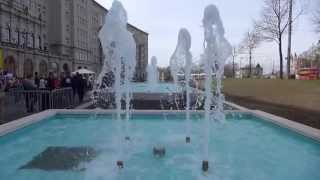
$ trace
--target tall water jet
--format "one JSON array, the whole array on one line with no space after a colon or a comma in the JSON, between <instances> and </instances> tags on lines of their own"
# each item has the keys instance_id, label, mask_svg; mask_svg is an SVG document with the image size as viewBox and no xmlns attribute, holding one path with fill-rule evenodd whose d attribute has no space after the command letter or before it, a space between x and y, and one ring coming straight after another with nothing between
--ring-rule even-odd
<instances>
[{"instance_id":1,"label":"tall water jet","mask_svg":"<svg viewBox=\"0 0 320 180\"><path fill-rule=\"evenodd\" d=\"M187 63L187 58L190 62L192 58L191 52L190 54L191 42L191 37L187 29L183 28L179 31L177 46L170 60L170 68L171 74L174 80L174 83L177 84L179 83L179 75L183 74L185 70L183 69L185 68Z\"/></svg>"},{"instance_id":2,"label":"tall water jet","mask_svg":"<svg viewBox=\"0 0 320 180\"><path fill-rule=\"evenodd\" d=\"M130 102L131 100L129 84L134 75L134 72L136 64L136 45L133 36L127 29L127 15L126 11L120 2L116 0L114 0L111 8L105 18L105 22L102 28L99 33L99 38L102 45L102 48L105 55L105 59L101 74L99 75L97 84L99 84L98 91L103 88L103 79L109 70L109 66L110 66L115 78L113 88L113 92L115 93L115 97L117 117L119 131L119 135L120 151L122 151L121 143L124 139L123 135L128 135L128 127L130 112ZM121 127L122 126L121 119L121 100L124 94L126 98L126 115L125 132L122 132ZM124 83L125 89L124 93L121 87Z\"/></svg>"},{"instance_id":3,"label":"tall water jet","mask_svg":"<svg viewBox=\"0 0 320 180\"><path fill-rule=\"evenodd\" d=\"M209 153L210 131L210 120L223 120L225 117L223 110L223 106L224 98L221 92L221 83L224 71L225 62L232 52L232 48L230 44L224 36L225 32L218 8L214 5L210 5L205 8L203 21L204 33L204 53L202 57L205 69L206 76L205 87L205 122L204 126L205 132L205 137L204 154L202 167L203 171L208 171L209 167ZM214 95L213 94L212 89L213 81L215 86ZM214 105L213 115L211 113L211 106Z\"/></svg>"},{"instance_id":4,"label":"tall water jet","mask_svg":"<svg viewBox=\"0 0 320 180\"><path fill-rule=\"evenodd\" d=\"M159 80L159 73L157 67L158 69L157 64L157 59L154 55L151 59L150 65L149 65L147 70L148 74L148 82L149 88L155 88L155 87Z\"/></svg>"},{"instance_id":5,"label":"tall water jet","mask_svg":"<svg viewBox=\"0 0 320 180\"><path fill-rule=\"evenodd\" d=\"M187 121L186 130L186 142L189 143L191 139L190 134L190 95L191 91L190 84L191 75L192 61L192 55L190 51L191 45L191 36L187 29L183 28L179 31L177 47L175 51L171 58L170 63L171 74L173 75L174 80L175 84L178 84L179 79L179 75L184 74L185 78L186 94L186 117Z\"/></svg>"}]
</instances>

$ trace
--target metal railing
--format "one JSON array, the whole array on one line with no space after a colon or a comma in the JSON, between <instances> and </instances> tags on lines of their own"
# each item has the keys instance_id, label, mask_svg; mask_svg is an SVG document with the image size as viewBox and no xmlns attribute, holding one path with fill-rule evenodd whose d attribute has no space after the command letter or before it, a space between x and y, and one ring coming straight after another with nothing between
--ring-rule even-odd
<instances>
[{"instance_id":1,"label":"metal railing","mask_svg":"<svg viewBox=\"0 0 320 180\"><path fill-rule=\"evenodd\" d=\"M50 95L50 101L51 105L49 109L60 109L71 108L74 104L74 97L72 88L65 88L61 89L53 90Z\"/></svg>"},{"instance_id":2,"label":"metal railing","mask_svg":"<svg viewBox=\"0 0 320 180\"><path fill-rule=\"evenodd\" d=\"M0 106L2 115L0 115L0 124L28 115L40 112L49 109L62 109L71 108L75 105L74 102L74 97L72 88L62 88L64 89L51 90L53 91L45 90L30 90L16 89L12 89L5 93L5 94L0 101Z\"/></svg>"}]
</instances>

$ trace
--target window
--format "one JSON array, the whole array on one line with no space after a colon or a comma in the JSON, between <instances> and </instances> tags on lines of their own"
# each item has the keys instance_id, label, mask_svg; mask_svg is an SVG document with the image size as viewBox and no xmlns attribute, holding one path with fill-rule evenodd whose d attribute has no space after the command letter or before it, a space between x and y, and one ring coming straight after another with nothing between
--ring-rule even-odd
<instances>
[{"instance_id":1,"label":"window","mask_svg":"<svg viewBox=\"0 0 320 180\"><path fill-rule=\"evenodd\" d=\"M38 37L39 49L42 49L42 39L40 34Z\"/></svg>"},{"instance_id":2,"label":"window","mask_svg":"<svg viewBox=\"0 0 320 180\"><path fill-rule=\"evenodd\" d=\"M0 42L2 42L2 33L3 35L2 31L2 29L3 31L2 26L0 26Z\"/></svg>"},{"instance_id":3,"label":"window","mask_svg":"<svg viewBox=\"0 0 320 180\"><path fill-rule=\"evenodd\" d=\"M137 51L138 55L138 67L142 67L142 63L145 57L144 58L145 55L144 50L145 52L145 48L144 45L139 45L138 48L138 53Z\"/></svg>"},{"instance_id":4,"label":"window","mask_svg":"<svg viewBox=\"0 0 320 180\"><path fill-rule=\"evenodd\" d=\"M11 28L12 27L8 26L6 28L6 39L4 39L8 42L11 42Z\"/></svg>"},{"instance_id":5,"label":"window","mask_svg":"<svg viewBox=\"0 0 320 180\"><path fill-rule=\"evenodd\" d=\"M35 48L35 36L32 32L31 34L31 38L32 44L32 48Z\"/></svg>"},{"instance_id":6,"label":"window","mask_svg":"<svg viewBox=\"0 0 320 180\"><path fill-rule=\"evenodd\" d=\"M19 45L20 45L20 33L19 29L16 29L16 35L17 39L16 44Z\"/></svg>"}]
</instances>

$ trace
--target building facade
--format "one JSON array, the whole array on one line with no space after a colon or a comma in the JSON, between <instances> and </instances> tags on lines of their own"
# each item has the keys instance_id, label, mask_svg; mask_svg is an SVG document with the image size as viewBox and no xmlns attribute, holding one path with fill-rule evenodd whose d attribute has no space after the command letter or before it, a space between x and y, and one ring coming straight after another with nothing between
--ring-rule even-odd
<instances>
[{"instance_id":1,"label":"building facade","mask_svg":"<svg viewBox=\"0 0 320 180\"><path fill-rule=\"evenodd\" d=\"M100 72L104 57L98 35L99 31L103 26L105 17L108 12L105 8L93 0L47 0L50 7L49 12L50 16L49 29L49 34L54 34L49 39L50 48L54 54L67 58L72 64L71 66L73 70L84 68L96 72ZM141 81L145 80L146 69L148 60L148 34L129 24L128 29L133 35L136 42L137 52L137 61L136 80Z\"/></svg>"},{"instance_id":2,"label":"building facade","mask_svg":"<svg viewBox=\"0 0 320 180\"><path fill-rule=\"evenodd\" d=\"M42 0L0 0L0 43L1 41L0 47L3 52L4 60L4 70L17 75L19 77L24 77L29 75L33 75L34 72L38 72L44 74L50 70L49 62L58 62L60 58L49 55L48 43L47 15L47 8L46 3Z\"/></svg>"},{"instance_id":3,"label":"building facade","mask_svg":"<svg viewBox=\"0 0 320 180\"><path fill-rule=\"evenodd\" d=\"M35 71L44 76L49 72L53 72L57 74L64 72L69 72L83 68L99 73L103 62L104 57L98 35L99 30L103 25L105 16L108 11L94 0L0 0L0 25L1 29L0 33L1 47L3 51L5 60L5 70L15 74L19 77L23 77L27 75L32 75ZM128 25L128 30L132 32L137 46L137 58L136 81L144 81L146 77L146 69L148 61L148 34L132 25Z\"/></svg>"}]
</instances>

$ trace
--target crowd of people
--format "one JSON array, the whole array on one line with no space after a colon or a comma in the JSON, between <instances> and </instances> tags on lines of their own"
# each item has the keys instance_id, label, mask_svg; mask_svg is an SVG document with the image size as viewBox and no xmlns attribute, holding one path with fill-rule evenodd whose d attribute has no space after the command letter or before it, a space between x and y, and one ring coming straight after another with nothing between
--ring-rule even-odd
<instances>
[{"instance_id":1,"label":"crowd of people","mask_svg":"<svg viewBox=\"0 0 320 180\"><path fill-rule=\"evenodd\" d=\"M83 75L78 73L74 74L68 73L61 73L59 78L55 73L50 72L47 77L40 75L36 72L33 76L28 74L25 78L18 78L14 75L3 71L0 75L0 91L8 92L10 89L14 89L35 90L48 90L50 91L62 88L72 88L74 96L78 96L80 104L82 102L86 91L92 88L92 77L87 75Z\"/></svg>"}]
</instances>

